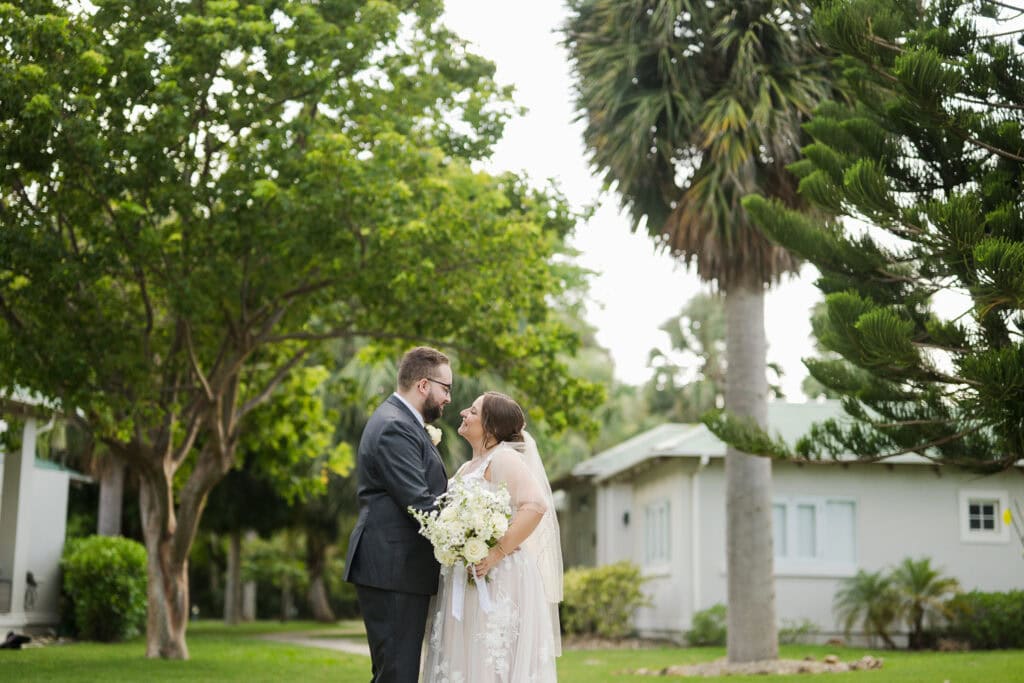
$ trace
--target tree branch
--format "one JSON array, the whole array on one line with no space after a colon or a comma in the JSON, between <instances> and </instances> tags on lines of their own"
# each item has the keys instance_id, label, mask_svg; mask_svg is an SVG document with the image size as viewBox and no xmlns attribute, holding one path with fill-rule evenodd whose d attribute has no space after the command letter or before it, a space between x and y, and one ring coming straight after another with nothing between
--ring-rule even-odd
<instances>
[{"instance_id":1,"label":"tree branch","mask_svg":"<svg viewBox=\"0 0 1024 683\"><path fill-rule=\"evenodd\" d=\"M285 378L289 373L312 349L312 345L307 345L294 354L290 359L279 368L260 393L242 405L237 413L236 424L240 424L241 420L255 408L267 400L273 391ZM233 436L237 437L237 433Z\"/></svg>"},{"instance_id":2,"label":"tree branch","mask_svg":"<svg viewBox=\"0 0 1024 683\"><path fill-rule=\"evenodd\" d=\"M195 352L189 324L185 320L184 324L185 340L191 366L202 386L205 392L207 399L212 402L215 400L215 396L207 379L200 367Z\"/></svg>"}]
</instances>

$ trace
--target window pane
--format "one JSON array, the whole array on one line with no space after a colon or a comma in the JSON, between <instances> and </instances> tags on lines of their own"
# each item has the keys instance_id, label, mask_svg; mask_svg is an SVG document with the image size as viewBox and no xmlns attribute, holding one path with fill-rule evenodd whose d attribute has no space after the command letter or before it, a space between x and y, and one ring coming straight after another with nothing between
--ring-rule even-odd
<instances>
[{"instance_id":1,"label":"window pane","mask_svg":"<svg viewBox=\"0 0 1024 683\"><path fill-rule=\"evenodd\" d=\"M773 516L773 538L774 556L779 558L788 556L786 509L785 505L779 504L773 504L772 508Z\"/></svg>"},{"instance_id":2,"label":"window pane","mask_svg":"<svg viewBox=\"0 0 1024 683\"><path fill-rule=\"evenodd\" d=\"M994 501L971 501L968 505L968 527L971 530L982 531L995 531L996 525L998 503Z\"/></svg>"},{"instance_id":3,"label":"window pane","mask_svg":"<svg viewBox=\"0 0 1024 683\"><path fill-rule=\"evenodd\" d=\"M825 521L823 545L823 557L830 561L854 564L856 560L855 543L855 507L854 502L828 501L825 507Z\"/></svg>"},{"instance_id":4,"label":"window pane","mask_svg":"<svg viewBox=\"0 0 1024 683\"><path fill-rule=\"evenodd\" d=\"M800 504L796 506L796 553L797 557L812 558L817 555L816 530L816 509L814 505Z\"/></svg>"},{"instance_id":5,"label":"window pane","mask_svg":"<svg viewBox=\"0 0 1024 683\"><path fill-rule=\"evenodd\" d=\"M647 564L653 564L668 561L670 555L669 540L669 505L665 502L645 506L645 549L644 556Z\"/></svg>"}]
</instances>

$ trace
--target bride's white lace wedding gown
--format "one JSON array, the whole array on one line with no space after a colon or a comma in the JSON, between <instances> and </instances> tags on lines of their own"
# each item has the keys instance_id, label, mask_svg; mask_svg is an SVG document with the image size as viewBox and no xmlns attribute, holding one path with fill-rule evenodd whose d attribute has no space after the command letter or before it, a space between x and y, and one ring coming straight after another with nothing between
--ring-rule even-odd
<instances>
[{"instance_id":1,"label":"bride's white lace wedding gown","mask_svg":"<svg viewBox=\"0 0 1024 683\"><path fill-rule=\"evenodd\" d=\"M489 573L487 588L492 606L490 614L481 610L478 588L458 567L442 568L439 591L432 600L427 624L422 682L427 683L546 683L557 681L555 658L561 653L557 608L561 597L561 559L557 527L549 486L542 472L536 475L523 461L524 455L510 444L500 444L467 474L457 473L464 483L496 489L504 484L508 486L514 516L525 510L544 511L542 522L517 551L502 559ZM462 621L453 617L452 600L454 581L466 582Z\"/></svg>"}]
</instances>

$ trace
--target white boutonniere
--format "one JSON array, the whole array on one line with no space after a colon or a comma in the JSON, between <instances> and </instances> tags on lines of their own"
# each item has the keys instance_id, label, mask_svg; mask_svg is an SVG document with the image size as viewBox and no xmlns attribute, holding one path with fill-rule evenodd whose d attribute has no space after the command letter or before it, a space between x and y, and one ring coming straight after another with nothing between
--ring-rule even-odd
<instances>
[{"instance_id":1,"label":"white boutonniere","mask_svg":"<svg viewBox=\"0 0 1024 683\"><path fill-rule=\"evenodd\" d=\"M442 438L442 430L430 424L426 424L425 428L433 445L437 446L440 442Z\"/></svg>"}]
</instances>

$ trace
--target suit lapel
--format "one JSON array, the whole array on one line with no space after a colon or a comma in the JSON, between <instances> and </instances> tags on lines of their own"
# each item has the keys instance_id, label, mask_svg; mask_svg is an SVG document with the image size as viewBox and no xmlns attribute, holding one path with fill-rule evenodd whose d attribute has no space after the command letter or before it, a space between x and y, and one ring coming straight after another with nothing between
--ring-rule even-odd
<instances>
[{"instance_id":1,"label":"suit lapel","mask_svg":"<svg viewBox=\"0 0 1024 683\"><path fill-rule=\"evenodd\" d=\"M446 478L448 473L438 450L431 440L428 432L426 431L425 426L420 424L420 420L404 402L393 394L388 397L388 402L399 409L406 419L411 420L418 429L421 434L421 440L424 440L429 449L433 452Z\"/></svg>"}]
</instances>

